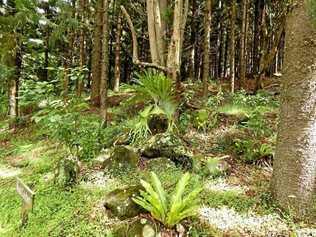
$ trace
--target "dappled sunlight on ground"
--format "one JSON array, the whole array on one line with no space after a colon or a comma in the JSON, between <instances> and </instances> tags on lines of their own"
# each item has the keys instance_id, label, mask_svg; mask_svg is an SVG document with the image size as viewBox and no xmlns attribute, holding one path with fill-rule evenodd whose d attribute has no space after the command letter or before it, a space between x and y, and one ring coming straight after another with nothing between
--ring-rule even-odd
<instances>
[{"instance_id":1,"label":"dappled sunlight on ground","mask_svg":"<svg viewBox=\"0 0 316 237\"><path fill-rule=\"evenodd\" d=\"M0 179L10 178L18 176L21 172L21 170L19 169L13 168L9 168L4 166L0 166Z\"/></svg>"}]
</instances>

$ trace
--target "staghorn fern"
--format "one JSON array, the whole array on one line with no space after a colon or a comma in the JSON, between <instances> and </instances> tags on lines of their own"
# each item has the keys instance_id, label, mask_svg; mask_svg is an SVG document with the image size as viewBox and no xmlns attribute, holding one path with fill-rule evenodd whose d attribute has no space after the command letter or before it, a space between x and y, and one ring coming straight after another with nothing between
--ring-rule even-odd
<instances>
[{"instance_id":1,"label":"staghorn fern","mask_svg":"<svg viewBox=\"0 0 316 237\"><path fill-rule=\"evenodd\" d=\"M168 199L169 194L164 190L159 179L155 173L151 171L151 184L141 179L141 183L145 190L140 192L140 196L132 199L134 202L141 206L145 209L150 212L153 217L165 225L170 228L174 226L182 220L188 217L195 215L198 208L198 194L202 191L202 187L196 187L189 193L185 196L187 186L188 186L191 177L189 173L184 174L177 184L175 189L171 196L173 196Z\"/></svg>"}]
</instances>

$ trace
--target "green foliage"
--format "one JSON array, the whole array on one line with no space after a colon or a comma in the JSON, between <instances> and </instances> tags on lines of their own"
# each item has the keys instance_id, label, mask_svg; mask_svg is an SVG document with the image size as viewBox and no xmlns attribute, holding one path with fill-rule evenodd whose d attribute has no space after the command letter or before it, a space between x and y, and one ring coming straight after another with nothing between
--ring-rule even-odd
<instances>
[{"instance_id":1,"label":"green foliage","mask_svg":"<svg viewBox=\"0 0 316 237\"><path fill-rule=\"evenodd\" d=\"M134 104L142 102L146 105L154 105L149 113L154 114L163 114L167 117L169 125L169 130L173 129L174 123L174 116L178 106L176 102L175 97L172 80L162 74L157 74L150 72L146 72L146 73L139 75L137 79L135 80L136 84L132 85L125 85L125 89L129 90L135 94L129 101L128 103ZM147 115L150 111L146 111Z\"/></svg>"},{"instance_id":2,"label":"green foliage","mask_svg":"<svg viewBox=\"0 0 316 237\"><path fill-rule=\"evenodd\" d=\"M1 90L0 88L0 117L4 116L6 114L7 106L7 96L4 91L5 90Z\"/></svg>"},{"instance_id":3,"label":"green foliage","mask_svg":"<svg viewBox=\"0 0 316 237\"><path fill-rule=\"evenodd\" d=\"M209 158L211 159L207 159L206 164L207 171L210 176L213 177L217 177L221 175L222 174L220 169L219 168L219 164L221 159L219 158Z\"/></svg>"},{"instance_id":4,"label":"green foliage","mask_svg":"<svg viewBox=\"0 0 316 237\"><path fill-rule=\"evenodd\" d=\"M135 100L142 101L151 100L156 104L154 105L160 106L164 103L169 102L173 102L174 98L174 93L172 80L162 74L153 73L148 71L143 74L138 74L135 80L136 84L129 86L132 91L136 93Z\"/></svg>"},{"instance_id":5,"label":"green foliage","mask_svg":"<svg viewBox=\"0 0 316 237\"><path fill-rule=\"evenodd\" d=\"M201 129L205 128L208 122L209 115L209 111L205 109L201 109L195 112L194 121L195 126L199 129Z\"/></svg>"},{"instance_id":6,"label":"green foliage","mask_svg":"<svg viewBox=\"0 0 316 237\"><path fill-rule=\"evenodd\" d=\"M37 104L44 101L42 100L48 100L53 94L54 90L54 86L51 82L43 81L24 80L22 83L20 90L20 105L22 106L26 106L36 104Z\"/></svg>"},{"instance_id":7,"label":"green foliage","mask_svg":"<svg viewBox=\"0 0 316 237\"><path fill-rule=\"evenodd\" d=\"M308 0L310 14L315 24L316 24L316 4L315 0Z\"/></svg>"},{"instance_id":8,"label":"green foliage","mask_svg":"<svg viewBox=\"0 0 316 237\"><path fill-rule=\"evenodd\" d=\"M252 139L246 140L235 139L237 140L234 140L234 150L236 154L240 155L241 159L248 163L253 163L262 158L269 158L273 157L274 153L274 147L269 143L262 143L258 141Z\"/></svg>"},{"instance_id":9,"label":"green foliage","mask_svg":"<svg viewBox=\"0 0 316 237\"><path fill-rule=\"evenodd\" d=\"M33 120L44 128L46 128L47 134L52 138L62 143L67 146L72 154L84 160L88 160L94 157L104 148L111 146L115 140L117 136L121 133L122 129L120 125L114 126L110 126L106 128L101 128L101 119L97 116L89 115L91 116L83 116L83 111L89 108L89 106L86 102L79 100L72 100L67 104L60 100L56 100L50 102L45 109L41 110L33 116Z\"/></svg>"},{"instance_id":10,"label":"green foliage","mask_svg":"<svg viewBox=\"0 0 316 237\"><path fill-rule=\"evenodd\" d=\"M141 179L141 183L145 190L146 191L141 191L140 196L133 199L137 204L141 206L145 209L150 212L153 217L168 227L172 227L178 223L182 220L188 217L194 216L198 207L198 195L202 190L202 188L196 186L190 192L185 195L187 187L191 178L189 173L184 174L177 184L175 189L172 194L171 198L169 198L169 194L165 191L159 179L155 173L151 172L151 184Z\"/></svg>"},{"instance_id":11,"label":"green foliage","mask_svg":"<svg viewBox=\"0 0 316 237\"><path fill-rule=\"evenodd\" d=\"M143 111L139 113L139 116L127 121L127 125L126 125L129 131L129 136L132 143L138 142L142 140L142 139L146 139L149 135L150 134L150 130L148 126L148 121L150 117L152 110L152 106L147 106Z\"/></svg>"},{"instance_id":12,"label":"green foliage","mask_svg":"<svg viewBox=\"0 0 316 237\"><path fill-rule=\"evenodd\" d=\"M248 197L249 196L232 191L219 192L213 191L209 191L208 189L207 193L203 193L203 202L209 206L210 207L218 208L221 207L226 206L230 208L234 208L236 211L241 212L247 212L250 208L254 207L256 203L256 199Z\"/></svg>"},{"instance_id":13,"label":"green foliage","mask_svg":"<svg viewBox=\"0 0 316 237\"><path fill-rule=\"evenodd\" d=\"M228 104L219 108L219 112L229 116L244 117L248 117L250 112L250 109L242 105L236 104Z\"/></svg>"}]
</instances>

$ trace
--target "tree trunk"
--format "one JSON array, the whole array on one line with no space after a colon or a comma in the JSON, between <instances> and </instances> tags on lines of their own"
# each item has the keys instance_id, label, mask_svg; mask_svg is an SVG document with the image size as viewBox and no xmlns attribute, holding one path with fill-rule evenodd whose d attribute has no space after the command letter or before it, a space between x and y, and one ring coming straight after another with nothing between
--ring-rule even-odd
<instances>
[{"instance_id":1,"label":"tree trunk","mask_svg":"<svg viewBox=\"0 0 316 237\"><path fill-rule=\"evenodd\" d=\"M100 94L101 110L100 110L103 121L103 124L106 125L107 121L107 89L108 85L109 65L109 51L108 53L109 47L109 25L108 16L109 0L102 0L103 2L102 11L103 15L102 24L102 42L101 40L102 45L101 50L101 69L100 90Z\"/></svg>"},{"instance_id":2,"label":"tree trunk","mask_svg":"<svg viewBox=\"0 0 316 237\"><path fill-rule=\"evenodd\" d=\"M148 29L149 38L150 46L150 50L152 62L153 63L161 66L160 61L158 49L157 38L162 36L157 36L156 33L157 33L155 25L155 9L156 1L158 0L147 0L146 3L147 9Z\"/></svg>"},{"instance_id":3,"label":"tree trunk","mask_svg":"<svg viewBox=\"0 0 316 237\"><path fill-rule=\"evenodd\" d=\"M8 50L8 54L6 56L5 63L12 71L10 72L10 76L8 80L8 86L9 106L9 117L14 120L18 117L19 108L18 104L19 84L22 62L22 58L20 46L17 38L13 33L12 35L12 42L14 42L12 45L12 49ZM13 122L12 127L14 125L14 121L11 122Z\"/></svg>"},{"instance_id":4,"label":"tree trunk","mask_svg":"<svg viewBox=\"0 0 316 237\"><path fill-rule=\"evenodd\" d=\"M244 88L246 87L246 58L245 54L246 50L246 42L247 34L246 30L247 20L247 10L248 0L242 0L242 18L241 35L240 40L241 38L240 57L240 75L241 87Z\"/></svg>"},{"instance_id":5,"label":"tree trunk","mask_svg":"<svg viewBox=\"0 0 316 237\"><path fill-rule=\"evenodd\" d=\"M102 35L102 31L103 25L102 27L103 19L103 14L102 10L103 0L98 0L96 4L95 23L94 33L93 38L92 62L92 76L91 97L91 103L94 105L100 105L100 84L101 70L100 72L101 64L101 54L102 44L101 40L103 36Z\"/></svg>"},{"instance_id":6,"label":"tree trunk","mask_svg":"<svg viewBox=\"0 0 316 237\"><path fill-rule=\"evenodd\" d=\"M210 75L210 48L211 28L211 23L212 11L211 13L212 1L210 0L206 0L205 8L204 23L204 51L203 70L203 96L205 97L207 96L208 86L208 82Z\"/></svg>"},{"instance_id":7,"label":"tree trunk","mask_svg":"<svg viewBox=\"0 0 316 237\"><path fill-rule=\"evenodd\" d=\"M297 5L288 20L286 40L285 72L283 80L281 107L281 115L277 145L272 183L272 189L275 198L283 208L288 209L298 218L306 218L310 220L316 220L316 119L316 46L315 42L316 36L316 29L309 16L307 1L302 0L298 0Z\"/></svg>"},{"instance_id":8,"label":"tree trunk","mask_svg":"<svg viewBox=\"0 0 316 237\"><path fill-rule=\"evenodd\" d=\"M82 25L81 26L79 39L80 43L80 65L81 73L83 74L82 78L80 78L78 79L77 88L77 96L80 97L82 97L81 96L83 89L85 75L84 68L86 63L85 38L85 29L84 25L85 21L85 15L84 11L85 5L85 0L80 0L79 5L79 14L80 20Z\"/></svg>"},{"instance_id":9,"label":"tree trunk","mask_svg":"<svg viewBox=\"0 0 316 237\"><path fill-rule=\"evenodd\" d=\"M232 0L231 11L231 22L230 47L230 69L231 87L231 92L234 93L235 91L235 51L235 32L236 14L236 0Z\"/></svg>"},{"instance_id":10,"label":"tree trunk","mask_svg":"<svg viewBox=\"0 0 316 237\"><path fill-rule=\"evenodd\" d=\"M117 22L116 34L115 53L115 59L114 78L114 92L119 92L120 80L121 74L120 76L121 66L121 44L122 26L122 18L120 14L119 14Z\"/></svg>"},{"instance_id":11,"label":"tree trunk","mask_svg":"<svg viewBox=\"0 0 316 237\"><path fill-rule=\"evenodd\" d=\"M169 46L168 55L168 62L167 64L169 68L170 66L170 75L177 85L179 88L180 81L180 77L181 57L182 51L183 35L184 29L186 24L188 8L188 0L175 0L174 11L173 28L173 32Z\"/></svg>"}]
</instances>

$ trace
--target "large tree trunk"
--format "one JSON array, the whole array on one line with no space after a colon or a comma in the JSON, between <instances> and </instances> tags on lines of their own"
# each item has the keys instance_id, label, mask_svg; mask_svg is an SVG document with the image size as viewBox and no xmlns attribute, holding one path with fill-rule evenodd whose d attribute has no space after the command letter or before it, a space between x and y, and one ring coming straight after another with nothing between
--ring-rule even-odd
<instances>
[{"instance_id":1,"label":"large tree trunk","mask_svg":"<svg viewBox=\"0 0 316 237\"><path fill-rule=\"evenodd\" d=\"M207 94L208 86L208 82L210 75L210 48L211 28L211 19L212 15L211 11L212 5L212 1L210 0L206 0L205 8L204 23L204 48L203 73L203 92L204 98Z\"/></svg>"},{"instance_id":2,"label":"large tree trunk","mask_svg":"<svg viewBox=\"0 0 316 237\"><path fill-rule=\"evenodd\" d=\"M102 10L103 14L103 18L102 25L103 25L102 32L102 45L101 50L102 48L101 55L101 69L100 90L100 94L101 110L100 110L104 125L106 125L107 119L107 88L108 84L109 64L109 51L108 53L109 45L109 25L108 16L109 0L102 0L103 2Z\"/></svg>"},{"instance_id":3,"label":"large tree trunk","mask_svg":"<svg viewBox=\"0 0 316 237\"><path fill-rule=\"evenodd\" d=\"M286 45L287 51L285 61L285 72L283 82L281 108L281 115L275 160L272 184L273 193L275 198L283 208L288 209L298 218L307 218L311 220L316 220L316 112L316 46L315 42L316 36L316 29L309 16L307 3L303 0L297 0L298 4L288 20Z\"/></svg>"}]
</instances>

